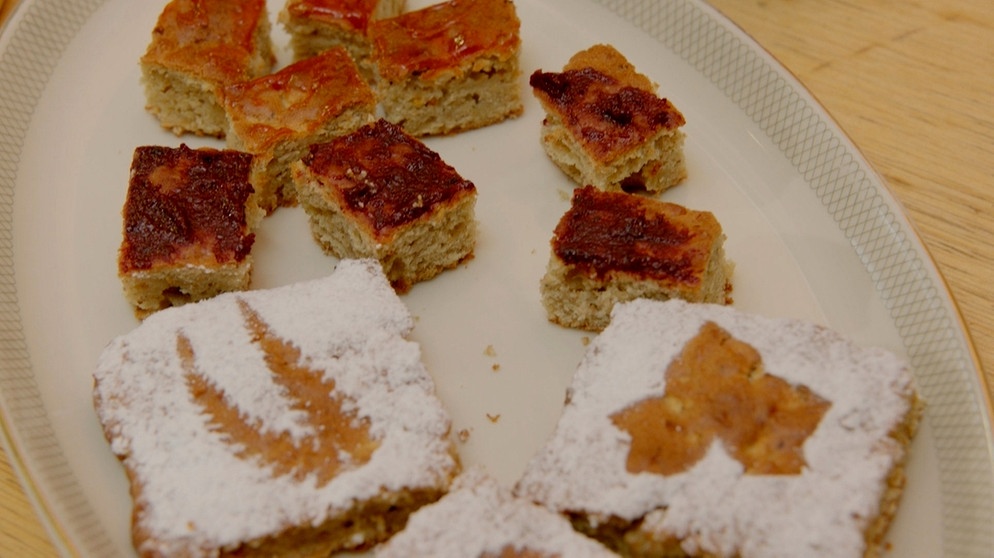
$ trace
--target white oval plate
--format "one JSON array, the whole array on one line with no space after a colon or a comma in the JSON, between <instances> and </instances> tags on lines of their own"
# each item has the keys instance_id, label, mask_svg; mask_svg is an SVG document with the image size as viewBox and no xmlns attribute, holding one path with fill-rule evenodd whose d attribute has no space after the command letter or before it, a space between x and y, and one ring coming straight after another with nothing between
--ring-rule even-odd
<instances>
[{"instance_id":1,"label":"white oval plate","mask_svg":"<svg viewBox=\"0 0 994 558\"><path fill-rule=\"evenodd\" d=\"M909 358L930 407L908 465L909 485L889 538L896 557L981 556L994 549L994 478L989 404L972 348L943 282L902 211L864 159L805 90L751 39L702 2L642 0L517 0L521 20L524 115L514 121L426 142L478 188L479 240L474 260L414 289L403 298L418 319L415 335L457 429L470 433L460 450L466 463L485 463L498 478L509 485L554 426L568 381L583 351L583 334L549 325L539 302L537 285L546 264L550 234L566 206L572 185L548 160L537 142L542 113L527 87L526 76L536 69L559 70L572 53L600 41L615 45L685 113L689 180L663 195L663 199L714 212L726 230L728 256L736 262L734 304L743 310L819 321L865 344L884 346ZM91 556L130 555L128 492L123 470L108 450L91 406L91 370L105 342L137 325L116 278L116 254L131 155L137 145L221 145L215 140L174 136L162 130L145 111L137 64L164 0L24 0L0 37L0 400L6 449L61 552ZM329 273L334 263L315 246L300 208L284 208L268 218L256 239L254 287L269 287ZM287 60L285 34L273 27L282 62ZM271 17L283 2L270 1Z\"/></svg>"}]
</instances>

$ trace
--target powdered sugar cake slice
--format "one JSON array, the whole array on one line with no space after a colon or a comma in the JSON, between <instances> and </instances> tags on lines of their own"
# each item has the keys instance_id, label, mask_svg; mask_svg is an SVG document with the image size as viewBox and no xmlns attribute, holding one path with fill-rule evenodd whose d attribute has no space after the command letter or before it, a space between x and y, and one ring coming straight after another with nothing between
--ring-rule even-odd
<instances>
[{"instance_id":1,"label":"powdered sugar cake slice","mask_svg":"<svg viewBox=\"0 0 994 558\"><path fill-rule=\"evenodd\" d=\"M528 465L514 492L568 515L576 527L631 556L834 556L845 557L876 556L902 491L904 459L922 409L912 378L903 360L883 349L863 348L822 326L792 320L764 318L719 305L641 299L616 306L609 326L591 344L569 387L568 400L553 435Z\"/></svg>"},{"instance_id":2,"label":"powdered sugar cake slice","mask_svg":"<svg viewBox=\"0 0 994 558\"><path fill-rule=\"evenodd\" d=\"M412 510L441 496L460 467L449 435L450 419L434 394L434 384L420 360L420 347L404 337L413 329L413 319L373 260L343 260L329 277L270 290L228 294L154 314L135 330L112 341L101 355L95 375L95 407L113 451L124 464L134 496L133 539L141 555L278 555L290 551L303 553L367 547L400 528Z\"/></svg>"},{"instance_id":3,"label":"powdered sugar cake slice","mask_svg":"<svg viewBox=\"0 0 994 558\"><path fill-rule=\"evenodd\" d=\"M573 530L568 521L554 512L523 499L516 498L481 466L477 465L469 468L454 481L450 492L437 502L423 507L413 514L404 530L389 541L375 549L375 558L404 558L415 556L442 558L477 557L486 558L535 558L560 556L574 558L607 558L617 555L595 541Z\"/></svg>"}]
</instances>

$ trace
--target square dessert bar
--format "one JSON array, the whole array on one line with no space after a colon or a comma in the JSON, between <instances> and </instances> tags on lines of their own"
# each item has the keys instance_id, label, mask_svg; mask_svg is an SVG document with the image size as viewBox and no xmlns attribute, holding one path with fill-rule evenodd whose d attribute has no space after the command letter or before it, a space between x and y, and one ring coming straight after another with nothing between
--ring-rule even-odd
<instances>
[{"instance_id":1,"label":"square dessert bar","mask_svg":"<svg viewBox=\"0 0 994 558\"><path fill-rule=\"evenodd\" d=\"M372 21L401 15L405 6L405 0L288 0L278 17L289 35L294 60L301 60L337 46L344 47L354 59L364 78L372 84L375 74L370 56L371 46L367 33L368 26Z\"/></svg>"},{"instance_id":2,"label":"square dessert bar","mask_svg":"<svg viewBox=\"0 0 994 558\"><path fill-rule=\"evenodd\" d=\"M147 110L157 117L162 126L178 135L189 132L199 135L222 137L227 129L226 115L220 100L220 91L223 86L268 74L275 62L270 36L270 27L265 0L172 0L165 6L152 33L152 39L140 61Z\"/></svg>"},{"instance_id":3,"label":"square dessert bar","mask_svg":"<svg viewBox=\"0 0 994 558\"><path fill-rule=\"evenodd\" d=\"M461 468L450 433L451 420L435 393L435 386L421 359L420 347L409 339L415 321L390 286L376 261L346 260L326 277L271 289L231 293L153 314L135 329L112 340L101 353L94 375L94 407L110 446L125 468L133 499L132 538L139 556L327 556L337 551L367 549L401 529L412 511L441 497Z\"/></svg>"},{"instance_id":4,"label":"square dessert bar","mask_svg":"<svg viewBox=\"0 0 994 558\"><path fill-rule=\"evenodd\" d=\"M192 149L182 145L177 148L154 146L140 146L134 152L126 200L123 209L123 237L118 256L118 271L126 297L140 318L167 307L214 296L219 292L248 289L252 266L251 249L254 242L254 231L263 214L256 204L255 191L249 179L253 156L240 152L208 148Z\"/></svg>"},{"instance_id":5,"label":"square dessert bar","mask_svg":"<svg viewBox=\"0 0 994 558\"><path fill-rule=\"evenodd\" d=\"M406 132L416 136L450 133L489 125L521 114L523 109L517 79L519 75L520 24L512 0L450 0L392 18L376 21L368 27L377 75L376 87L386 120L402 125Z\"/></svg>"},{"instance_id":6,"label":"square dessert bar","mask_svg":"<svg viewBox=\"0 0 994 558\"><path fill-rule=\"evenodd\" d=\"M687 175L683 146L685 136L681 129L685 122L684 116L670 101L657 95L655 84L635 69L621 53L609 45L596 45L574 55L561 72L534 71L529 82L547 115L542 124L541 142L550 159L578 185L593 185L605 191L636 191L661 192L683 181Z\"/></svg>"},{"instance_id":7,"label":"square dessert bar","mask_svg":"<svg viewBox=\"0 0 994 558\"><path fill-rule=\"evenodd\" d=\"M462 177L435 152L394 124L381 119L350 134L325 143L313 145L302 160L291 165L300 203L307 212L314 237L325 251L339 258L375 258L380 261L388 278L399 292L407 291L414 283L430 279L473 255L476 238L475 204L477 195L475 185Z\"/></svg>"},{"instance_id":8,"label":"square dessert bar","mask_svg":"<svg viewBox=\"0 0 994 558\"><path fill-rule=\"evenodd\" d=\"M228 86L223 91L223 102L229 123L226 146L255 155L252 180L259 190L260 205L269 213L280 205L295 205L296 195L289 172L289 164L303 156L309 145L344 135L374 120L376 102L373 92L359 74L354 62L343 47L336 47L312 57L295 62L277 72L251 80Z\"/></svg>"},{"instance_id":9,"label":"square dessert bar","mask_svg":"<svg viewBox=\"0 0 994 558\"><path fill-rule=\"evenodd\" d=\"M592 186L574 189L571 206L558 223L551 241L551 253L546 273L540 283L542 299L550 320L564 326L597 331L607 326L614 303L640 298L661 299L678 298L693 302L730 303L732 265L725 258L723 229L712 213L623 192L604 192Z\"/></svg>"},{"instance_id":10,"label":"square dessert bar","mask_svg":"<svg viewBox=\"0 0 994 558\"><path fill-rule=\"evenodd\" d=\"M575 526L626 557L676 556L734 558L743 556L868 558L886 556L884 540L904 488L904 465L923 410L910 368L902 358L882 348L865 347L823 326L798 320L766 317L720 305L641 299L616 305L609 326L590 343L567 391L567 403L549 440L528 463L514 490L517 496L530 499L568 516Z\"/></svg>"}]
</instances>

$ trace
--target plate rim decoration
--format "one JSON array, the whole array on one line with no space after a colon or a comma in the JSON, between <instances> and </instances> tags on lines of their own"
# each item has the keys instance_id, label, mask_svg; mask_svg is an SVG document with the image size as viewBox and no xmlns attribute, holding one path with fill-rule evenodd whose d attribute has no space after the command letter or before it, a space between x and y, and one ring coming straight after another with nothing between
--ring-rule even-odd
<instances>
[{"instance_id":1,"label":"plate rim decoration","mask_svg":"<svg viewBox=\"0 0 994 558\"><path fill-rule=\"evenodd\" d=\"M942 501L944 554L951 556L988 556L994 539L994 435L992 431L992 403L976 352L953 298L927 250L896 198L831 116L790 72L734 23L702 0L592 0L617 14L687 63L758 126L807 184L845 238L867 272L900 337L928 406L927 419L937 452ZM54 434L39 394L21 320L21 306L15 277L13 220L22 144L30 129L37 103L69 43L106 0L22 0L0 31L0 192L0 442L58 552L74 555L110 556L117 552L100 524Z\"/></svg>"}]
</instances>

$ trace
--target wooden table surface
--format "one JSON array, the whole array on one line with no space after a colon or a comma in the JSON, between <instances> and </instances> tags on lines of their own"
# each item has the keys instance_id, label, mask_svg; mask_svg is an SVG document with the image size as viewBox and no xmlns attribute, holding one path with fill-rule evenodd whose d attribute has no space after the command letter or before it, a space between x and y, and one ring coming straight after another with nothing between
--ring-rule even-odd
<instances>
[{"instance_id":1,"label":"wooden table surface","mask_svg":"<svg viewBox=\"0 0 994 558\"><path fill-rule=\"evenodd\" d=\"M845 130L903 204L947 282L972 338L990 386L994 384L994 143L994 7L989 0L952 0L926 2L891 0L710 0L712 4L743 28L799 78ZM48 556L54 553L4 454L0 453L0 556ZM0 0L0 22L9 13L13 0Z\"/></svg>"}]
</instances>

